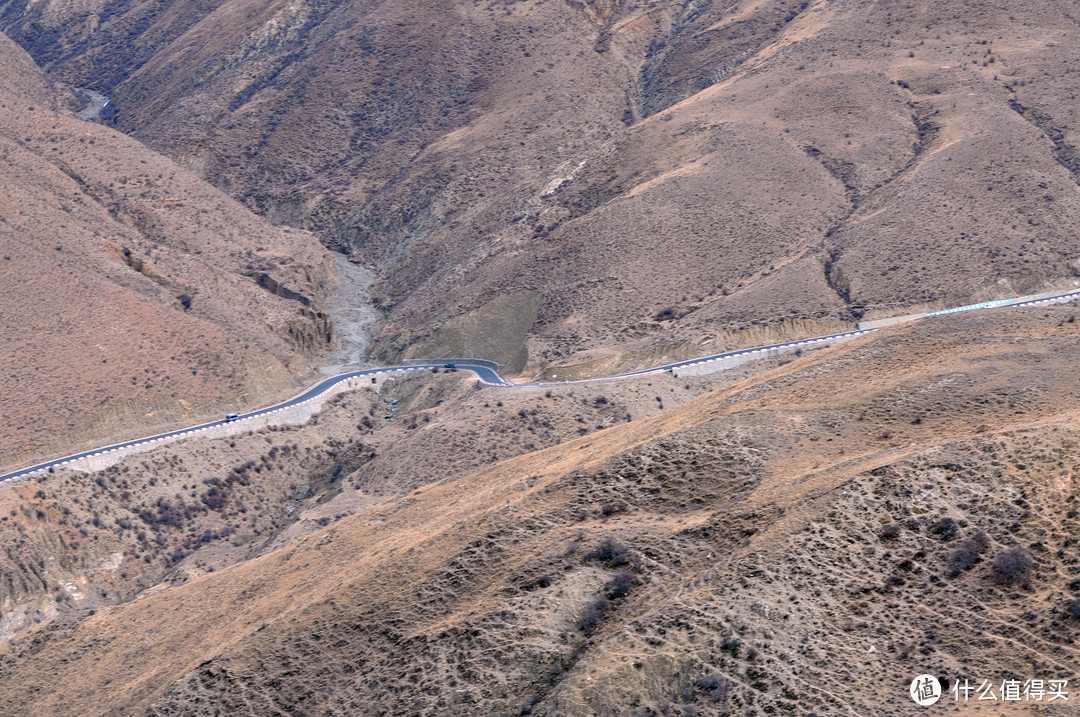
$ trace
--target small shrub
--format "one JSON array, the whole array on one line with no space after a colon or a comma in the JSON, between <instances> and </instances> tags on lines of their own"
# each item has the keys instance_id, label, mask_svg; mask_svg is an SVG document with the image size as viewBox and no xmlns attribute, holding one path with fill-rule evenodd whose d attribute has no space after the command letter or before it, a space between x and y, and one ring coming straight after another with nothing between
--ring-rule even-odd
<instances>
[{"instance_id":1,"label":"small shrub","mask_svg":"<svg viewBox=\"0 0 1080 717\"><path fill-rule=\"evenodd\" d=\"M728 653L737 658L741 650L741 642L738 637L735 636L730 633L725 633L722 637L722 641L719 649L723 652Z\"/></svg>"},{"instance_id":2,"label":"small shrub","mask_svg":"<svg viewBox=\"0 0 1080 717\"><path fill-rule=\"evenodd\" d=\"M724 677L718 673L714 672L706 676L696 679L694 683L699 689L708 690L714 689L724 683Z\"/></svg>"},{"instance_id":3,"label":"small shrub","mask_svg":"<svg viewBox=\"0 0 1080 717\"><path fill-rule=\"evenodd\" d=\"M583 556L587 560L595 560L611 567L619 567L623 565L629 564L629 548L610 537L606 537L594 549Z\"/></svg>"},{"instance_id":4,"label":"small shrub","mask_svg":"<svg viewBox=\"0 0 1080 717\"><path fill-rule=\"evenodd\" d=\"M640 583L640 580L632 573L628 571L620 571L605 587L605 591L608 598L613 600L621 598L628 594L632 588Z\"/></svg>"},{"instance_id":5,"label":"small shrub","mask_svg":"<svg viewBox=\"0 0 1080 717\"><path fill-rule=\"evenodd\" d=\"M578 623L580 629L586 632L590 632L600 625L604 617L610 608L610 602L607 597L603 595L599 595L586 607Z\"/></svg>"},{"instance_id":6,"label":"small shrub","mask_svg":"<svg viewBox=\"0 0 1080 717\"><path fill-rule=\"evenodd\" d=\"M881 532L880 536L882 540L890 540L895 539L899 535L901 528L899 524L894 522L895 523L890 523L884 526Z\"/></svg>"},{"instance_id":7,"label":"small shrub","mask_svg":"<svg viewBox=\"0 0 1080 717\"><path fill-rule=\"evenodd\" d=\"M978 530L972 537L962 541L949 557L949 577L955 577L964 571L969 569L978 561L980 553L989 545L989 538L984 531Z\"/></svg>"},{"instance_id":8,"label":"small shrub","mask_svg":"<svg viewBox=\"0 0 1080 717\"><path fill-rule=\"evenodd\" d=\"M944 517L931 525L927 532L936 537L943 542L947 542L955 538L959 530L959 525L952 517Z\"/></svg>"},{"instance_id":9,"label":"small shrub","mask_svg":"<svg viewBox=\"0 0 1080 717\"><path fill-rule=\"evenodd\" d=\"M621 501L615 501L617 502L605 503L601 508L601 513L603 517L609 517L612 515L619 513L627 512L628 508L627 504Z\"/></svg>"},{"instance_id":10,"label":"small shrub","mask_svg":"<svg viewBox=\"0 0 1080 717\"><path fill-rule=\"evenodd\" d=\"M992 563L992 568L995 578L1000 582L1007 585L1018 583L1024 586L1030 585L1031 573L1034 562L1027 550L1020 546L1016 546L999 554Z\"/></svg>"},{"instance_id":11,"label":"small shrub","mask_svg":"<svg viewBox=\"0 0 1080 717\"><path fill-rule=\"evenodd\" d=\"M220 510L225 504L227 500L227 494L215 487L212 487L202 495L201 500L206 507L211 510Z\"/></svg>"},{"instance_id":12,"label":"small shrub","mask_svg":"<svg viewBox=\"0 0 1080 717\"><path fill-rule=\"evenodd\" d=\"M951 553L949 559L949 577L955 577L962 572L971 568L978 559L978 553L972 549L965 543L960 546Z\"/></svg>"},{"instance_id":13,"label":"small shrub","mask_svg":"<svg viewBox=\"0 0 1080 717\"><path fill-rule=\"evenodd\" d=\"M709 675L695 680L695 686L701 690L706 692L712 702L720 702L726 698L728 691L728 684L726 679L718 673L714 672Z\"/></svg>"},{"instance_id":14,"label":"small shrub","mask_svg":"<svg viewBox=\"0 0 1080 717\"><path fill-rule=\"evenodd\" d=\"M1065 609L1065 616L1074 620L1080 620L1080 599L1073 599L1066 604Z\"/></svg>"}]
</instances>

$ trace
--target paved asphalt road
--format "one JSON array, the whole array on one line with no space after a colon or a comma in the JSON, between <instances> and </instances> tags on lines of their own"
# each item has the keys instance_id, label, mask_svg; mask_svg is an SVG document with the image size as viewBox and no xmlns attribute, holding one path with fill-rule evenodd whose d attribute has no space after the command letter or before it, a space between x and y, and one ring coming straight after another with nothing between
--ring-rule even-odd
<instances>
[{"instance_id":1,"label":"paved asphalt road","mask_svg":"<svg viewBox=\"0 0 1080 717\"><path fill-rule=\"evenodd\" d=\"M574 381L531 384L512 384L501 377L489 362L453 359L455 368L473 372L484 385L511 387L530 387L614 380L693 366L725 358L755 354L764 354L778 349L795 348L856 337L879 329L866 329L718 354L603 378ZM280 411L311 401L335 385L355 377L444 368L446 359L423 363L406 366L368 369L341 374L324 379L293 399L262 409L240 415L233 421L239 421ZM96 456L133 446L149 444L180 436L191 435L226 424L227 420L219 420L192 427L91 450L55 459L9 473L0 475L0 482L16 478L53 467L58 467L80 459ZM1054 297L1028 301L1004 300L946 310L935 314L1006 306L1013 307L1053 303L1080 297L1080 290Z\"/></svg>"}]
</instances>

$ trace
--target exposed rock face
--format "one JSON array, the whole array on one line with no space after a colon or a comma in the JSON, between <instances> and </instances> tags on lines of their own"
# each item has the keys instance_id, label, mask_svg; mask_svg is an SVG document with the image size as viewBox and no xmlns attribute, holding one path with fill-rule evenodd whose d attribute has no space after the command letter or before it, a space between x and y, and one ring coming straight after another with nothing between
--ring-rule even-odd
<instances>
[{"instance_id":1,"label":"exposed rock face","mask_svg":"<svg viewBox=\"0 0 1080 717\"><path fill-rule=\"evenodd\" d=\"M336 270L322 246L308 232L272 226L176 164L111 129L77 120L66 110L67 96L55 90L21 49L0 36L0 284L0 337L6 348L0 360L0 465L24 463L32 457L83 443L177 421L190 421L223 408L263 402L295 387L298 375L306 378L319 354L335 345L332 326L317 304L336 279Z\"/></svg>"},{"instance_id":2,"label":"exposed rock face","mask_svg":"<svg viewBox=\"0 0 1080 717\"><path fill-rule=\"evenodd\" d=\"M379 272L373 295L387 311L373 350L396 359L453 317L464 317L503 294L539 292L537 320L528 330L530 360L540 367L600 345L626 353L787 320L844 321L917 303L949 303L1025 291L1074 278L1080 213L1072 74L1062 71L1077 49L1066 4L1024 3L972 12L964 2L897 8L893 2L520 2L499 6L440 0L417 3L292 0L222 0L210 3L10 3L0 22L62 81L106 91L116 104L115 125L188 166L273 221L311 228ZM487 345L478 325L466 342Z\"/></svg>"}]
</instances>

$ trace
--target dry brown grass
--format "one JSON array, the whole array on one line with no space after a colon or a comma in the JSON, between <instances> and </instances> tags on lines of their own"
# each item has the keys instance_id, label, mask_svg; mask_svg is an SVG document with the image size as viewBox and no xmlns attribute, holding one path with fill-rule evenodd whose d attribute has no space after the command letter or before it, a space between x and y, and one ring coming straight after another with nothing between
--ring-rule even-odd
<instances>
[{"instance_id":1,"label":"dry brown grass","mask_svg":"<svg viewBox=\"0 0 1080 717\"><path fill-rule=\"evenodd\" d=\"M690 704L711 715L724 706L738 711L905 714L907 681L923 670L949 676L1072 674L1077 668L1077 623L1066 618L1077 524L1074 452L1080 397L1074 360L1080 333L1066 308L955 317L893 329L815 354L701 396L670 410L423 487L262 557L75 622L45 624L8 644L3 661L2 701L21 714L108 713L209 713L260 714L272 709L301 714L516 714L530 705L536 714L656 713ZM1036 561L1030 589L994 581L988 562L1013 544L1025 545ZM613 601L596 630L580 630L579 619L620 570L631 570L641 582ZM980 563L948 578L951 551L979 528L990 538ZM729 681L729 694L716 704L694 681L716 672ZM873 676L878 691L847 689L859 677ZM614 539L615 552L595 550L607 536ZM956 521L955 532L936 527L944 516Z\"/></svg>"},{"instance_id":2,"label":"dry brown grass","mask_svg":"<svg viewBox=\"0 0 1080 717\"><path fill-rule=\"evenodd\" d=\"M721 384L736 380L740 372L677 382L644 380L615 384L527 389L478 390L474 378L464 372L439 371L407 376L336 398L304 427L281 427L224 439L195 439L134 455L103 471L88 475L79 465L0 486L0 542L9 548L0 557L0 635L4 640L39 621L125 601L159 583L177 584L285 546L339 519L436 481L634 419L650 416ZM745 367L743 375L760 367Z\"/></svg>"},{"instance_id":3,"label":"dry brown grass","mask_svg":"<svg viewBox=\"0 0 1080 717\"><path fill-rule=\"evenodd\" d=\"M50 103L49 84L20 49L4 44L0 82L0 274L0 339L6 348L0 361L0 466L12 466L90 442L119 437L136 427L144 436L148 427L190 422L223 409L262 403L291 390L312 370L311 358L332 342L329 320L316 306L268 292L246 274L261 273L317 302L336 276L324 250L309 233L272 227L193 175L136 142L102 126L79 121L62 111L62 94ZM31 91L36 79L37 95L14 94Z\"/></svg>"},{"instance_id":4,"label":"dry brown grass","mask_svg":"<svg viewBox=\"0 0 1080 717\"><path fill-rule=\"evenodd\" d=\"M375 352L389 362L407 353L476 351L528 371L580 362L579 352L603 350L639 365L660 351L675 356L703 338L765 327L788 332L791 321L824 330L867 312L901 313L912 304L947 304L1019 293L1075 279L1080 206L1073 57L1077 49L1067 3L1027 2L991 7L962 0L900 7L871 0L844 3L744 0L685 8L683 3L357 3L295 7L273 0L235 0L210 5L131 3L115 14L101 15L60 2L8 9L2 25L51 65L55 78L106 90L118 109L117 126L189 166L272 220L313 228L379 272L376 298L390 311ZM88 38L86 22L102 27Z\"/></svg>"}]
</instances>

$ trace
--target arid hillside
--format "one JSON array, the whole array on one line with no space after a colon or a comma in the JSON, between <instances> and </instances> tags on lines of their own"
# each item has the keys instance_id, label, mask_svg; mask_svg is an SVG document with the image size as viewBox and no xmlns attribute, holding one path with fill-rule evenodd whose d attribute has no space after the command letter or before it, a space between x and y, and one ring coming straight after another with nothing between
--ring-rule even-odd
<instances>
[{"instance_id":1,"label":"arid hillside","mask_svg":"<svg viewBox=\"0 0 1080 717\"><path fill-rule=\"evenodd\" d=\"M32 458L133 431L144 436L149 428L267 401L295 388L298 377L307 378L319 353L334 344L333 329L317 303L337 278L324 248L308 232L272 226L194 175L132 139L100 125L79 121L71 114L72 96L46 79L22 50L0 35L0 316L0 340L6 348L0 356L0 467L24 465Z\"/></svg>"},{"instance_id":2,"label":"arid hillside","mask_svg":"<svg viewBox=\"0 0 1080 717\"><path fill-rule=\"evenodd\" d=\"M388 312L372 351L378 358L469 353L494 358L516 369L580 362L583 349L625 353L627 363L709 336L728 342L732 332L767 325L779 332L818 331L864 315L1011 294L1070 280L1077 275L1080 205L1075 114L1077 31L1071 2L1020 3L754 0L711 2L351 2L232 0L99 5L53 0L4 6L0 23L62 82L101 90L112 97L115 125L184 164L273 221L315 230L377 271L376 298Z\"/></svg>"},{"instance_id":3,"label":"arid hillside","mask_svg":"<svg viewBox=\"0 0 1080 717\"><path fill-rule=\"evenodd\" d=\"M277 425L271 430L238 429L235 436L215 438L193 438L134 455L105 469L80 463L0 486L0 642L46 619L66 618L98 607L126 602L161 584L175 585L265 554L359 510L400 497L432 482L465 474L498 461L542 449L617 424L644 418L773 365L767 361L720 374L674 381L641 380L562 387L479 391L473 374L455 371L409 374L335 398L312 420L303 425Z\"/></svg>"},{"instance_id":4,"label":"arid hillside","mask_svg":"<svg viewBox=\"0 0 1080 717\"><path fill-rule=\"evenodd\" d=\"M722 715L912 715L907 683L926 671L948 679L1076 679L1080 630L1077 479L1080 330L1074 306L958 315L896 327L774 367L654 414L460 474L451 465L442 479L346 516L262 556L170 587L164 585L126 604L47 620L0 647L0 708L13 715L117 714ZM421 412L447 409L422 403L413 389L414 437L430 430ZM514 389L474 391L489 400ZM945 703L951 714L981 712ZM535 395L537 406L566 397Z\"/></svg>"},{"instance_id":5,"label":"arid hillside","mask_svg":"<svg viewBox=\"0 0 1080 717\"><path fill-rule=\"evenodd\" d=\"M1080 284L1079 51L1075 2L954 0L592 0L491 2L355 0L46 0L0 4L0 146L0 469L81 446L270 402L305 382L338 339L322 303L339 277L326 247L340 248L376 274L374 360L468 355L492 358L514 372L560 381L850 326L859 319ZM1074 305L972 312L898 325L837 345L691 378L666 373L592 384L489 388L452 369L381 378L331 400L305 424L190 438L127 457L102 471L78 463L0 485L0 714L15 717L190 715L673 717L911 716L910 679L927 672L945 681L1070 680L1071 702L1037 711L1069 716L1080 694L1080 312ZM950 714L1035 712L1033 705L954 704L949 694L937 709Z\"/></svg>"}]
</instances>

